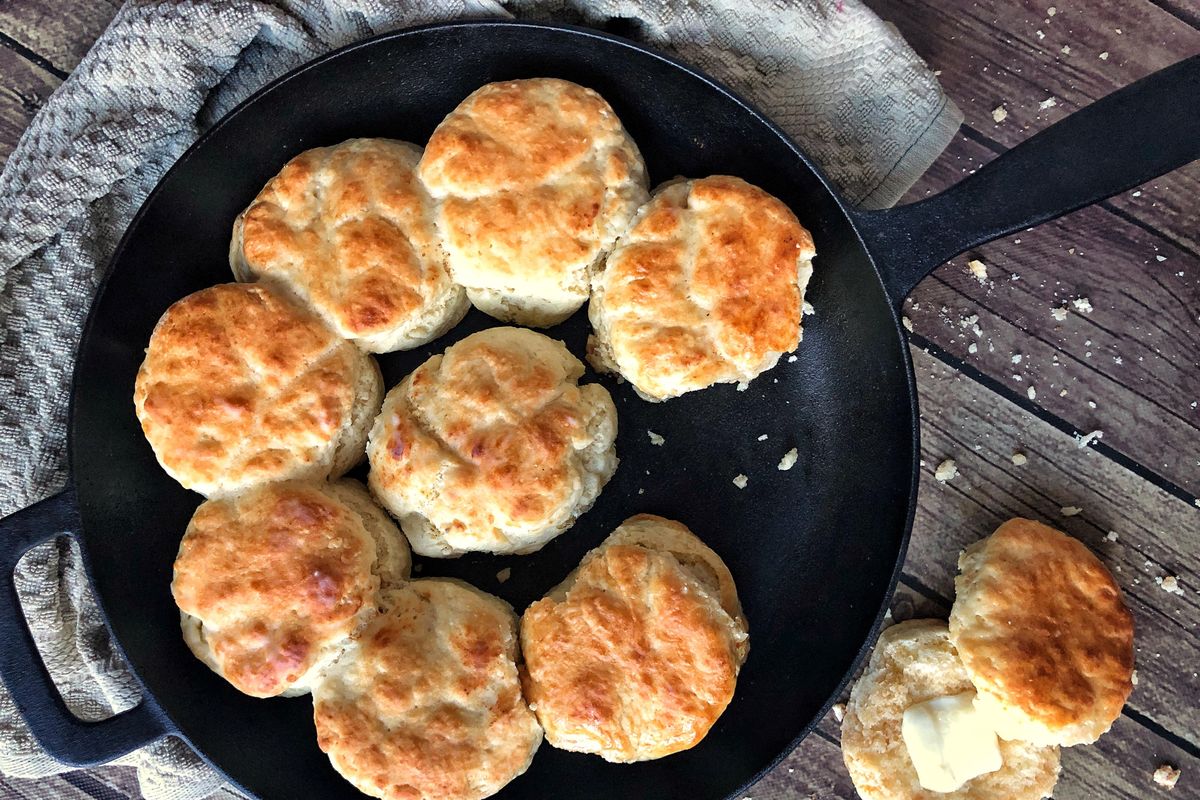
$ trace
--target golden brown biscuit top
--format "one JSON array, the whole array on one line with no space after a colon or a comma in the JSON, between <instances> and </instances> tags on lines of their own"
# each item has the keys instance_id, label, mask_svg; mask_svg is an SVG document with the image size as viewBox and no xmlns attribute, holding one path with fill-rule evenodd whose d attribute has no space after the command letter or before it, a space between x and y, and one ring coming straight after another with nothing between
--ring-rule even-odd
<instances>
[{"instance_id":1,"label":"golden brown biscuit top","mask_svg":"<svg viewBox=\"0 0 1200 800\"><path fill-rule=\"evenodd\" d=\"M715 597L671 555L636 545L614 544L594 550L564 587L530 606L522 617L522 647L526 664L525 693L555 746L598 752L610 761L635 761L663 756L689 748L701 740L728 704L734 691L744 631L726 614Z\"/></svg>"},{"instance_id":2,"label":"golden brown biscuit top","mask_svg":"<svg viewBox=\"0 0 1200 800\"><path fill-rule=\"evenodd\" d=\"M224 493L273 478L328 474L334 441L349 421L357 378L364 367L364 357L313 316L263 286L228 284L201 290L173 304L158 322L136 381L135 403L143 431L165 469L183 485L209 495Z\"/></svg>"},{"instance_id":3,"label":"golden brown biscuit top","mask_svg":"<svg viewBox=\"0 0 1200 800\"><path fill-rule=\"evenodd\" d=\"M534 530L569 516L584 479L578 452L594 443L593 429L602 417L611 426L616 415L606 391L598 385L578 386L584 368L561 343L525 328L493 328L465 338L440 355L430 358L388 396L381 415L387 438L372 437L370 482L377 492L397 491L418 499L419 510L451 540L460 535L471 538L472 549L505 549L510 534Z\"/></svg>"},{"instance_id":4,"label":"golden brown biscuit top","mask_svg":"<svg viewBox=\"0 0 1200 800\"><path fill-rule=\"evenodd\" d=\"M418 173L432 195L441 201L440 221L456 279L465 286L501 289L520 285L538 295L560 291L587 292L586 275L581 272L621 231L645 196L645 173L641 157L608 103L593 90L562 80L543 78L487 84L470 95L438 126L427 144Z\"/></svg>"},{"instance_id":5,"label":"golden brown biscuit top","mask_svg":"<svg viewBox=\"0 0 1200 800\"><path fill-rule=\"evenodd\" d=\"M1118 715L1132 688L1133 650L1133 623L1114 578L1099 560L1079 541L1041 523L1017 518L1003 524L993 535L967 550L959 561L963 572L956 580L957 598L951 614L951 637L981 695L989 695L1002 705L1016 708L1023 715L1051 731L1061 731L1069 744L1096 739Z\"/></svg>"},{"instance_id":6,"label":"golden brown biscuit top","mask_svg":"<svg viewBox=\"0 0 1200 800\"><path fill-rule=\"evenodd\" d=\"M225 678L244 693L263 697L276 695L301 678L325 654L324 649L354 633L372 611L380 579L372 574L376 546L357 515L318 484L288 482L257 488L232 499L207 501L197 509L182 541L174 568L173 595L180 610L201 620L205 640Z\"/></svg>"},{"instance_id":7,"label":"golden brown biscuit top","mask_svg":"<svg viewBox=\"0 0 1200 800\"><path fill-rule=\"evenodd\" d=\"M282 281L302 297L345 337L354 338L384 333L420 317L427 302L443 302L453 287L433 225L432 201L414 173L422 150L410 143L386 139L353 139L338 145L307 150L289 161L278 175L271 179L239 219L232 256L239 277L264 277Z\"/></svg>"},{"instance_id":8,"label":"golden brown biscuit top","mask_svg":"<svg viewBox=\"0 0 1200 800\"><path fill-rule=\"evenodd\" d=\"M671 184L658 191L622 238L595 279L591 315L620 372L645 394L662 399L720 382L747 380L774 364L779 354L793 350L799 342L806 271L800 265L815 255L811 235L783 202L737 177L717 176Z\"/></svg>"},{"instance_id":9,"label":"golden brown biscuit top","mask_svg":"<svg viewBox=\"0 0 1200 800\"><path fill-rule=\"evenodd\" d=\"M453 580L417 580L385 595L386 613L377 618L314 691L314 712L319 744L343 775L366 793L390 800L471 800L489 796L526 769L541 739L541 731L521 695L516 665L515 616L504 602Z\"/></svg>"}]
</instances>

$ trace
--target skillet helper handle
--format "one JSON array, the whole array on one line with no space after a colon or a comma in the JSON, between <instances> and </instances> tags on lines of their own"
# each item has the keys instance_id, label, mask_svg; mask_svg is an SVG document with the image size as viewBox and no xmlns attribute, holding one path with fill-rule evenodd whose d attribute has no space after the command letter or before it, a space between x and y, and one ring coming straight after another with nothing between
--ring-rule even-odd
<instances>
[{"instance_id":1,"label":"skillet helper handle","mask_svg":"<svg viewBox=\"0 0 1200 800\"><path fill-rule=\"evenodd\" d=\"M160 738L170 731L164 716L154 703L145 700L137 707L102 721L88 722L79 719L66 706L42 660L25 620L15 585L14 570L21 557L33 547L62 535L70 535L79 529L79 515L74 489L69 489L0 520L0 643L0 675L14 703L40 745L54 759L71 766L92 766L113 760Z\"/></svg>"},{"instance_id":2,"label":"skillet helper handle","mask_svg":"<svg viewBox=\"0 0 1200 800\"><path fill-rule=\"evenodd\" d=\"M1068 116L994 159L976 172L938 195L894 209L853 213L855 224L882 275L890 300L898 307L917 283L939 265L970 248L1041 223L1129 189L1200 158L1200 56L1193 56L1125 87Z\"/></svg>"}]
</instances>

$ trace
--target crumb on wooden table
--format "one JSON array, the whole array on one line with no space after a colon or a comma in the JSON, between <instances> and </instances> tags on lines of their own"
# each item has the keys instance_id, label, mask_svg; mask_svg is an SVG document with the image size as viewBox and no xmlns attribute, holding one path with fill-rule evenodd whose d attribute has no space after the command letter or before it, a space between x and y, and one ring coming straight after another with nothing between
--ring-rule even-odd
<instances>
[{"instance_id":1,"label":"crumb on wooden table","mask_svg":"<svg viewBox=\"0 0 1200 800\"><path fill-rule=\"evenodd\" d=\"M1065 306L1051 309L1051 314L1056 321L1065 321L1068 314L1068 308Z\"/></svg>"},{"instance_id":2,"label":"crumb on wooden table","mask_svg":"<svg viewBox=\"0 0 1200 800\"><path fill-rule=\"evenodd\" d=\"M1184 591L1180 584L1177 576L1166 575L1155 578L1155 583L1166 592L1178 595L1183 597Z\"/></svg>"},{"instance_id":3,"label":"crumb on wooden table","mask_svg":"<svg viewBox=\"0 0 1200 800\"><path fill-rule=\"evenodd\" d=\"M1181 775L1181 770L1168 764L1161 764L1155 771L1153 775L1154 782L1158 785L1168 789L1174 789Z\"/></svg>"},{"instance_id":4,"label":"crumb on wooden table","mask_svg":"<svg viewBox=\"0 0 1200 800\"><path fill-rule=\"evenodd\" d=\"M967 262L968 272L982 285L987 281L988 275L986 265L981 261L977 259L972 259Z\"/></svg>"},{"instance_id":5,"label":"crumb on wooden table","mask_svg":"<svg viewBox=\"0 0 1200 800\"><path fill-rule=\"evenodd\" d=\"M1082 512L1082 508L1075 506L1062 506L1060 510L1061 515L1065 517L1077 516Z\"/></svg>"},{"instance_id":6,"label":"crumb on wooden table","mask_svg":"<svg viewBox=\"0 0 1200 800\"><path fill-rule=\"evenodd\" d=\"M1020 452L1014 452L1011 457L1012 463L1017 466L1024 466L1028 460L1026 455Z\"/></svg>"},{"instance_id":7,"label":"crumb on wooden table","mask_svg":"<svg viewBox=\"0 0 1200 800\"><path fill-rule=\"evenodd\" d=\"M934 476L937 481L944 483L952 479L958 475L955 459L946 459L939 464L935 471Z\"/></svg>"},{"instance_id":8,"label":"crumb on wooden table","mask_svg":"<svg viewBox=\"0 0 1200 800\"><path fill-rule=\"evenodd\" d=\"M839 723L844 720L846 712L846 704L842 703L837 703L832 706L832 712L834 717Z\"/></svg>"},{"instance_id":9,"label":"crumb on wooden table","mask_svg":"<svg viewBox=\"0 0 1200 800\"><path fill-rule=\"evenodd\" d=\"M992 111L992 117L995 123L1002 123L1008 116L1007 109L1001 104Z\"/></svg>"},{"instance_id":10,"label":"crumb on wooden table","mask_svg":"<svg viewBox=\"0 0 1200 800\"><path fill-rule=\"evenodd\" d=\"M1091 313L1094 309L1087 297L1080 297L1071 301L1077 311L1081 313Z\"/></svg>"},{"instance_id":11,"label":"crumb on wooden table","mask_svg":"<svg viewBox=\"0 0 1200 800\"><path fill-rule=\"evenodd\" d=\"M1103 437L1103 430L1095 430L1085 434L1075 434L1076 444L1077 448L1082 449L1088 447L1091 443L1100 439Z\"/></svg>"}]
</instances>

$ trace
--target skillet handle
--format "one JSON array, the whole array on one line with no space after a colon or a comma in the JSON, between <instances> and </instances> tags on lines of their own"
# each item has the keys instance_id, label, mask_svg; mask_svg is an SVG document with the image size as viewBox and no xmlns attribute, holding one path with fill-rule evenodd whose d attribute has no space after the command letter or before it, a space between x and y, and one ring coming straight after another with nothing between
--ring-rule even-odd
<instances>
[{"instance_id":1,"label":"skillet handle","mask_svg":"<svg viewBox=\"0 0 1200 800\"><path fill-rule=\"evenodd\" d=\"M15 587L14 570L21 557L33 547L61 535L71 535L79 529L79 513L73 487L0 520L0 643L0 676L11 694L14 703L39 743L50 756L65 764L73 766L92 766L110 761L161 738L171 730L165 716L153 701L144 698L139 706L108 719L96 722L85 722L74 715L63 701L42 661L26 622Z\"/></svg>"},{"instance_id":2,"label":"skillet handle","mask_svg":"<svg viewBox=\"0 0 1200 800\"><path fill-rule=\"evenodd\" d=\"M1037 225L1129 189L1200 158L1200 56L1193 56L1110 94L1049 127L991 161L972 175L934 197L889 210L853 212L852 218L883 279L887 293L896 307L932 269L974 246Z\"/></svg>"}]
</instances>

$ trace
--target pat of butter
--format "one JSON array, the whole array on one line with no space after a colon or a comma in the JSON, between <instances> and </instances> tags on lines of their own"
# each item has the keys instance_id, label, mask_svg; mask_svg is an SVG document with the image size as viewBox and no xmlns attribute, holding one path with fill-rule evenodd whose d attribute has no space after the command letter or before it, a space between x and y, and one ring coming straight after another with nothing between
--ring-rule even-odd
<instances>
[{"instance_id":1,"label":"pat of butter","mask_svg":"<svg viewBox=\"0 0 1200 800\"><path fill-rule=\"evenodd\" d=\"M933 792L953 792L972 778L1000 769L1002 762L996 732L974 708L975 692L969 691L955 695L938 697L908 708L904 713L902 723L902 736L922 787Z\"/></svg>"}]
</instances>

